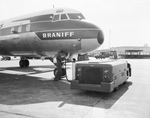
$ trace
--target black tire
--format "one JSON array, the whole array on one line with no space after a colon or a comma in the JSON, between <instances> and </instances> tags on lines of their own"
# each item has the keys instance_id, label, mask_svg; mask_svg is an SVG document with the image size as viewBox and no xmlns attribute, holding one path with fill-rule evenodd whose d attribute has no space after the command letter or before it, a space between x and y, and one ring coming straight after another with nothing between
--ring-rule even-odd
<instances>
[{"instance_id":1,"label":"black tire","mask_svg":"<svg viewBox=\"0 0 150 118\"><path fill-rule=\"evenodd\" d=\"M65 76L66 75L66 71L65 68L62 68L62 75L60 76ZM54 76L56 76L57 72L57 68L55 68L53 72Z\"/></svg>"},{"instance_id":2,"label":"black tire","mask_svg":"<svg viewBox=\"0 0 150 118\"><path fill-rule=\"evenodd\" d=\"M20 60L19 64L21 68L22 67L28 67L29 65L29 60Z\"/></svg>"},{"instance_id":3,"label":"black tire","mask_svg":"<svg viewBox=\"0 0 150 118\"><path fill-rule=\"evenodd\" d=\"M114 91L118 91L119 90L119 86L118 86L114 88Z\"/></svg>"},{"instance_id":4,"label":"black tire","mask_svg":"<svg viewBox=\"0 0 150 118\"><path fill-rule=\"evenodd\" d=\"M54 76L56 76L57 72L57 68L55 68L53 72Z\"/></svg>"},{"instance_id":5,"label":"black tire","mask_svg":"<svg viewBox=\"0 0 150 118\"><path fill-rule=\"evenodd\" d=\"M11 57L8 57L5 59L10 60L11 60Z\"/></svg>"},{"instance_id":6,"label":"black tire","mask_svg":"<svg viewBox=\"0 0 150 118\"><path fill-rule=\"evenodd\" d=\"M62 68L62 76L66 76L66 69L64 68Z\"/></svg>"},{"instance_id":7,"label":"black tire","mask_svg":"<svg viewBox=\"0 0 150 118\"><path fill-rule=\"evenodd\" d=\"M24 67L28 67L29 65L29 60L24 60L24 65L25 63Z\"/></svg>"},{"instance_id":8,"label":"black tire","mask_svg":"<svg viewBox=\"0 0 150 118\"><path fill-rule=\"evenodd\" d=\"M128 73L131 78L131 72L132 74L131 69L131 64L127 63L127 66L129 70Z\"/></svg>"},{"instance_id":9,"label":"black tire","mask_svg":"<svg viewBox=\"0 0 150 118\"><path fill-rule=\"evenodd\" d=\"M127 83L127 81L125 81L124 80L123 85Z\"/></svg>"},{"instance_id":10,"label":"black tire","mask_svg":"<svg viewBox=\"0 0 150 118\"><path fill-rule=\"evenodd\" d=\"M23 63L25 63L24 60L20 60L19 65L21 66L19 67L24 67L25 64Z\"/></svg>"}]
</instances>

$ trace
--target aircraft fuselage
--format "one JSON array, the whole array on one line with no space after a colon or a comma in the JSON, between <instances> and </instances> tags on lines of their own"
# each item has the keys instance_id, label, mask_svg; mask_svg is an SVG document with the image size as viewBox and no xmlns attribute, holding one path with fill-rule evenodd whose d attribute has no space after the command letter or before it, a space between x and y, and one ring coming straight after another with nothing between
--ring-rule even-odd
<instances>
[{"instance_id":1,"label":"aircraft fuselage","mask_svg":"<svg viewBox=\"0 0 150 118\"><path fill-rule=\"evenodd\" d=\"M0 30L0 55L18 56L25 57L51 57L61 50L64 50L70 53L79 52L88 52L93 50L100 46L103 42L104 39L102 31L95 25L91 23L84 20L84 16L79 12L72 10L61 9L63 10L57 9L53 9L52 11L44 12L37 15L32 15L12 20L10 22L2 23Z\"/></svg>"}]
</instances>

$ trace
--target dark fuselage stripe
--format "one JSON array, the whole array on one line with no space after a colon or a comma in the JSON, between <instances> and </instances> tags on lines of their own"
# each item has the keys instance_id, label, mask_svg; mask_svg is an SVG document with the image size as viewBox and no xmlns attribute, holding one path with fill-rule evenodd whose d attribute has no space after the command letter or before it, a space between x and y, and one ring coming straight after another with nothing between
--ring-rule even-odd
<instances>
[{"instance_id":1,"label":"dark fuselage stripe","mask_svg":"<svg viewBox=\"0 0 150 118\"><path fill-rule=\"evenodd\" d=\"M35 32L38 37L42 40L54 40L69 39L87 39L96 38L97 36L98 30L94 29L94 30L87 29L89 30L83 29L85 30L81 29L76 30L78 29L75 30L73 29L66 30L68 29L64 30L53 30L45 31Z\"/></svg>"},{"instance_id":2,"label":"dark fuselage stripe","mask_svg":"<svg viewBox=\"0 0 150 118\"><path fill-rule=\"evenodd\" d=\"M72 30L76 32L79 31L84 31L84 33L86 29L86 31L90 31L99 30L99 28L92 24L85 22L77 20L68 20L64 21L52 22L48 22L32 23L30 25L30 31L26 31L26 28L28 24L24 25L22 25L22 29L21 32L18 32L19 26L15 26L14 29L16 32L17 33L19 34L28 32L32 31L30 32L45 32L52 31L56 32L54 31L60 31L58 32L63 31L61 32L68 31L72 31ZM0 29L0 36L8 35L12 34L11 29L12 27L8 28L4 28Z\"/></svg>"}]
</instances>

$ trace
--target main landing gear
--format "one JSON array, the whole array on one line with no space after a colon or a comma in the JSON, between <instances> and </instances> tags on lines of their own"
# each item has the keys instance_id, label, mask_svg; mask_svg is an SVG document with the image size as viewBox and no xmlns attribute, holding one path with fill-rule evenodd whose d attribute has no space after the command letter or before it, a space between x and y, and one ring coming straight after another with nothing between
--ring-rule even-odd
<instances>
[{"instance_id":1,"label":"main landing gear","mask_svg":"<svg viewBox=\"0 0 150 118\"><path fill-rule=\"evenodd\" d=\"M23 60L22 58L19 63L20 67L29 67L29 60L27 59Z\"/></svg>"}]
</instances>

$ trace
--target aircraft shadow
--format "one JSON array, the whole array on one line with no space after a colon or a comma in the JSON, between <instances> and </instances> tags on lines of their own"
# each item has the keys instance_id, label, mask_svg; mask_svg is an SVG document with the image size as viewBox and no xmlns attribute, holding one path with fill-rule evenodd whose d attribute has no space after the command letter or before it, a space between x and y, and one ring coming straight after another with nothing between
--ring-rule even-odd
<instances>
[{"instance_id":1,"label":"aircraft shadow","mask_svg":"<svg viewBox=\"0 0 150 118\"><path fill-rule=\"evenodd\" d=\"M43 68L47 69L45 68L49 69L53 69L56 67L53 65L45 65L43 66L31 66L27 68L15 67L5 67L0 69L1 70L9 70L21 72L32 72L35 71L33 72L38 71L34 69L38 68ZM42 72L42 71L41 70L41 72Z\"/></svg>"},{"instance_id":2,"label":"aircraft shadow","mask_svg":"<svg viewBox=\"0 0 150 118\"><path fill-rule=\"evenodd\" d=\"M130 85L133 83L129 81L122 85L118 91L117 92L107 93L92 92L79 90L71 90L70 87L70 83L68 82L64 79L60 81L57 82L53 81L53 77L48 80L42 80L41 77L33 77L25 74L21 75L14 74L0 73L0 104L11 105L21 105L37 103L53 102L62 101L62 103L57 107L62 107L66 104L71 104L87 106L94 107L98 107L107 109L111 108L116 101L128 90ZM34 67L30 67L30 69L29 70L37 74L44 72L52 72L50 71L40 71L34 70L35 66ZM21 71L25 72L27 70L15 68L4 68L7 69L11 70ZM45 66L48 68L51 66Z\"/></svg>"}]
</instances>

